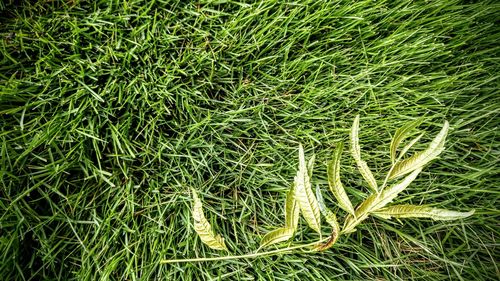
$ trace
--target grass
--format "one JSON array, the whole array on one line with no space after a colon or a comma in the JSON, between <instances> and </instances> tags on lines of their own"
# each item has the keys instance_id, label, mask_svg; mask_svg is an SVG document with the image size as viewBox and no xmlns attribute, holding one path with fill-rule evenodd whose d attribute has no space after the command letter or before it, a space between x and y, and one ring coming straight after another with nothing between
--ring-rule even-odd
<instances>
[{"instance_id":1,"label":"grass","mask_svg":"<svg viewBox=\"0 0 500 281\"><path fill-rule=\"evenodd\" d=\"M222 280L330 280L334 279L423 280L498 280L500 251L498 242L500 149L499 41L498 12L500 6L492 1L316 1L283 3L271 0L252 3L229 1L5 1L0 4L0 280ZM326 187L326 159L330 159L335 143L346 139L354 115L361 114L361 144L364 158L379 179L387 172L391 134L404 123L426 114L427 120L420 128L429 132L423 139L429 141L446 118L452 126L444 153L405 191L408 204L434 204L456 210L476 209L476 215L463 221L435 222L424 220L387 221L370 219L354 233L339 240L334 248L322 254L292 254L246 260L160 265L162 259L222 256L201 244L191 224L189 186L196 188L207 207L206 214L235 255L255 251L263 234L283 222L283 202L297 166L297 147L302 142L308 155L317 154L314 182ZM342 178L354 204L362 200L367 189L346 151L342 160ZM318 237L302 223L296 241L311 242ZM336 210L330 195L327 203Z\"/></svg>"}]
</instances>

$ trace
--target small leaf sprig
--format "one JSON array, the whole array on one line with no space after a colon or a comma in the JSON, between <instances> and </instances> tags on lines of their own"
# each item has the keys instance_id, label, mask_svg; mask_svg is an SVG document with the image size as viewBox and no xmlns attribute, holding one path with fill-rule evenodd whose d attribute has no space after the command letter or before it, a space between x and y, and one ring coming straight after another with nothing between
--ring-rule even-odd
<instances>
[{"instance_id":1,"label":"small leaf sprig","mask_svg":"<svg viewBox=\"0 0 500 281\"><path fill-rule=\"evenodd\" d=\"M315 186L317 191L313 194L311 181L314 162L314 156L306 163L303 146L299 144L299 166L292 185L286 196L285 207L285 225L264 235L256 252L242 255L229 255L220 257L161 260L163 264L170 263L212 261L246 258L253 258L283 253L289 253L295 250L306 250L310 252L324 251L332 247L340 236L355 231L356 227L371 215L384 219L399 218L429 218L435 220L452 220L465 218L474 214L474 210L463 212L442 209L424 205L388 205L413 182L422 170L424 166L437 157L444 149L444 145L450 124L446 120L440 131L424 150L420 151L409 157L402 159L410 148L420 140L423 134L419 135L411 140L398 152L399 145L411 135L411 131L423 122L422 118L418 119L403 126L396 131L390 145L391 166L382 184L378 184L367 163L361 159L361 149L359 143L359 114L353 122L350 134L350 152L356 163L358 169L371 191L370 195L355 208L349 198L340 178L340 162L343 149L343 142L337 143L331 160L327 165L328 186L334 197L338 202L338 206L348 214L341 228L335 213L326 206L319 184ZM202 204L195 190L192 189L193 202L192 213L194 221L194 228L203 243L212 249L228 251L223 238L213 232L211 226L204 216ZM320 239L311 243L295 245L264 252L259 251L264 248L287 241L294 237L301 214L310 228L319 233ZM327 238L322 238L321 227L321 214L332 229L330 234ZM393 184L388 182L406 176Z\"/></svg>"},{"instance_id":2,"label":"small leaf sprig","mask_svg":"<svg viewBox=\"0 0 500 281\"><path fill-rule=\"evenodd\" d=\"M192 189L192 194L194 203L192 209L192 214L194 222L194 227L195 231L198 235L203 243L204 243L211 248L217 250L224 250L228 251L226 246L224 240L221 235L214 233L210 224L205 217L203 209L202 203L197 194L196 190Z\"/></svg>"}]
</instances>

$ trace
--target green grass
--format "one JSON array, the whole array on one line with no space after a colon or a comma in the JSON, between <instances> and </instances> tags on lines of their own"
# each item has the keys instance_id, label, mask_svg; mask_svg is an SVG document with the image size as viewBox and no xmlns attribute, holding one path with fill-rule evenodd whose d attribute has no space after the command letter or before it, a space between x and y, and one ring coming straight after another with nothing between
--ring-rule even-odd
<instances>
[{"instance_id":1,"label":"green grass","mask_svg":"<svg viewBox=\"0 0 500 281\"><path fill-rule=\"evenodd\" d=\"M500 50L499 5L491 1L320 1L282 3L275 1L248 3L229 1L100 1L3 1L0 10L0 280L255 280L330 280L334 279L423 280L496 280L499 276L499 230L500 117L499 66ZM405 192L405 203L425 203L456 210L476 209L476 215L461 221L435 222L424 220L393 221L370 219L353 234L341 238L333 249L321 254L293 254L245 260L169 265L159 265L161 259L222 256L201 243L191 224L189 186L197 189L206 205L206 215L236 255L256 250L263 234L283 223L283 202L297 167L297 145L302 142L308 155L317 154L314 182L326 187L326 159L330 159L335 143L346 139L355 114L362 114L360 135L363 157L380 179L390 166L389 145L392 133L405 122L426 114L427 120L420 128L429 132L423 139L429 141L446 118L452 125L445 150ZM354 203L360 203L367 189L346 150L342 159L342 179ZM295 242L311 242L319 237L302 222ZM331 209L337 209L331 195L324 193Z\"/></svg>"}]
</instances>

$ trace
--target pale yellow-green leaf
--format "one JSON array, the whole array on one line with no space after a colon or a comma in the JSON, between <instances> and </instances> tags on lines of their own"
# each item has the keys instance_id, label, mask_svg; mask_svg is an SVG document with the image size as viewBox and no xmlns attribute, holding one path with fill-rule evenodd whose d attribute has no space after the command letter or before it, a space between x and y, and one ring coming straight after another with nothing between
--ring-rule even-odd
<instances>
[{"instance_id":1,"label":"pale yellow-green leaf","mask_svg":"<svg viewBox=\"0 0 500 281\"><path fill-rule=\"evenodd\" d=\"M354 209L351 202L348 197L346 193L343 185L340 179L340 160L342 152L343 146L343 142L338 142L333 155L333 159L328 163L327 168L328 181L330 189L334 196L337 200L340 208L351 214L354 214Z\"/></svg>"},{"instance_id":2,"label":"pale yellow-green leaf","mask_svg":"<svg viewBox=\"0 0 500 281\"><path fill-rule=\"evenodd\" d=\"M407 153L410 148L422 138L424 134L422 133L413 139L406 145L405 146L401 151L399 155L398 160L395 161L398 161Z\"/></svg>"},{"instance_id":3,"label":"pale yellow-green leaf","mask_svg":"<svg viewBox=\"0 0 500 281\"><path fill-rule=\"evenodd\" d=\"M337 240L340 233L340 226L337 220L336 216L330 209L326 207L319 185L316 185L316 196L319 204L320 210L324 217L327 222L332 228L331 234L329 238L326 242L320 242L313 246L313 251L324 251L330 248L334 245Z\"/></svg>"},{"instance_id":4,"label":"pale yellow-green leaf","mask_svg":"<svg viewBox=\"0 0 500 281\"><path fill-rule=\"evenodd\" d=\"M389 178L391 179L399 177L417 169L422 167L435 158L444 150L444 146L449 126L449 124L446 120L441 130L425 150L416 153L412 156L406 159L395 164L390 174Z\"/></svg>"},{"instance_id":5,"label":"pale yellow-green leaf","mask_svg":"<svg viewBox=\"0 0 500 281\"><path fill-rule=\"evenodd\" d=\"M389 219L393 217L396 218L430 218L434 220L453 220L465 218L470 216L474 214L474 210L467 212L461 212L431 207L427 206L405 205L395 205L379 209L373 213L378 216Z\"/></svg>"},{"instance_id":6,"label":"pale yellow-green leaf","mask_svg":"<svg viewBox=\"0 0 500 281\"><path fill-rule=\"evenodd\" d=\"M291 189L288 191L285 203L285 222L286 228L290 228L294 230L295 232L296 228L297 230L300 213L300 211L299 206L294 194L295 190L295 185L292 185Z\"/></svg>"},{"instance_id":7,"label":"pale yellow-green leaf","mask_svg":"<svg viewBox=\"0 0 500 281\"><path fill-rule=\"evenodd\" d=\"M289 240L293 235L294 233L294 229L288 228L284 227L286 228L280 228L272 231L266 234L262 239L260 244L260 248L263 248L271 245Z\"/></svg>"},{"instance_id":8,"label":"pale yellow-green leaf","mask_svg":"<svg viewBox=\"0 0 500 281\"><path fill-rule=\"evenodd\" d=\"M391 160L393 163L396 161L396 157L397 149L399 145L405 138L409 136L411 131L422 123L423 119L424 118L420 118L418 119L413 121L406 124L397 130L396 131L394 136L392 139L390 146L390 154ZM404 154L403 151L400 155Z\"/></svg>"},{"instance_id":9,"label":"pale yellow-green leaf","mask_svg":"<svg viewBox=\"0 0 500 281\"><path fill-rule=\"evenodd\" d=\"M317 185L316 188L316 195L318 202L318 203L320 210L328 224L333 228L336 233L338 233L340 227L335 214L328 208L327 207L324 201L319 185Z\"/></svg>"},{"instance_id":10,"label":"pale yellow-green leaf","mask_svg":"<svg viewBox=\"0 0 500 281\"><path fill-rule=\"evenodd\" d=\"M377 210L384 207L389 203L393 201L397 196L400 193L408 187L415 179L421 171L421 168L418 168L398 183L388 187L383 190L370 208L370 212Z\"/></svg>"},{"instance_id":11,"label":"pale yellow-green leaf","mask_svg":"<svg viewBox=\"0 0 500 281\"><path fill-rule=\"evenodd\" d=\"M304 218L310 227L316 231L316 232L320 233L320 227L321 223L320 212L319 208L318 203L313 193L311 188L311 184L306 165L303 147L300 144L299 149L299 169L295 178L295 197L299 205L300 210Z\"/></svg>"},{"instance_id":12,"label":"pale yellow-green leaf","mask_svg":"<svg viewBox=\"0 0 500 281\"><path fill-rule=\"evenodd\" d=\"M311 158L309 160L307 164L307 169L309 177L310 178L312 178L313 171L315 159L315 155L313 154Z\"/></svg>"},{"instance_id":13,"label":"pale yellow-green leaf","mask_svg":"<svg viewBox=\"0 0 500 281\"><path fill-rule=\"evenodd\" d=\"M372 194L360 204L357 208L355 212L355 216L349 216L346 221L345 233L346 232L352 231L354 226L368 217L369 214L380 209L384 207L389 203L396 198L398 194L408 187L411 182L413 182L418 175L421 171L421 168L418 168L398 183L390 186L384 189L381 193L377 194Z\"/></svg>"},{"instance_id":14,"label":"pale yellow-green leaf","mask_svg":"<svg viewBox=\"0 0 500 281\"><path fill-rule=\"evenodd\" d=\"M213 249L220 250L227 250L224 240L220 235L215 235L212 229L210 224L207 220L204 215L202 203L198 196L196 191L192 188L192 194L194 202L192 209L192 214L194 221L194 228L196 232L199 236L202 242L208 246Z\"/></svg>"},{"instance_id":15,"label":"pale yellow-green leaf","mask_svg":"<svg viewBox=\"0 0 500 281\"><path fill-rule=\"evenodd\" d=\"M353 123L350 135L350 145L351 143L350 150L352 155L362 176L367 182L369 186L373 191L378 192L378 186L376 181L373 175L366 162L361 159L361 151L359 143L359 115L357 115Z\"/></svg>"}]
</instances>

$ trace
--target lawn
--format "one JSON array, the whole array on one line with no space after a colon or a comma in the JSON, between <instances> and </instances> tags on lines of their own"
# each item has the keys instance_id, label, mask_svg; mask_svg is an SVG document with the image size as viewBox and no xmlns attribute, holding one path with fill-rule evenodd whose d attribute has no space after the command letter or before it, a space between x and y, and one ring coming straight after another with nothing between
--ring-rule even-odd
<instances>
[{"instance_id":1,"label":"lawn","mask_svg":"<svg viewBox=\"0 0 500 281\"><path fill-rule=\"evenodd\" d=\"M500 5L494 1L247 1L6 1L0 4L0 280L450 280L498 280L500 253L499 237L500 111ZM284 223L284 201L298 167L298 146L302 143L307 157L316 156L312 183L321 187L327 204L342 221L346 213L339 209L327 187L326 165L339 141L347 142L341 158L341 177L352 203L359 204L369 190L347 149L351 123L359 113L361 154L378 180L385 176L391 163L389 145L396 129L420 116L425 118L418 131L426 133L412 152L423 149L448 119L450 127L445 149L394 202L409 204L424 204L460 211L477 210L472 217L446 222L426 219L390 220L370 217L352 233L341 237L333 248L321 253L294 252L250 259L164 264L160 260L223 256L227 254L204 246L193 229L191 188L197 189L212 227L226 238L226 245L235 256L255 252L264 234ZM320 237L301 219L294 239L277 247L314 242Z\"/></svg>"}]
</instances>

